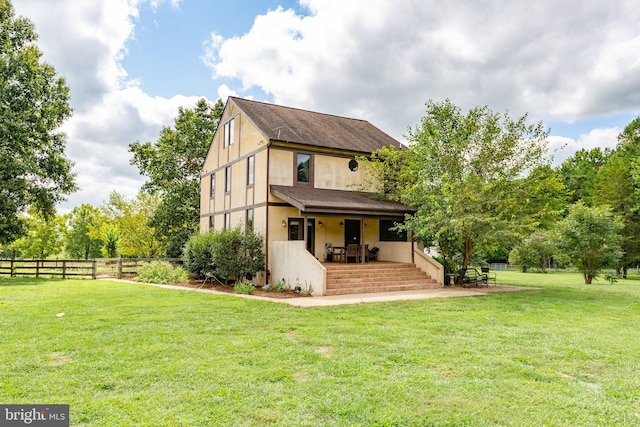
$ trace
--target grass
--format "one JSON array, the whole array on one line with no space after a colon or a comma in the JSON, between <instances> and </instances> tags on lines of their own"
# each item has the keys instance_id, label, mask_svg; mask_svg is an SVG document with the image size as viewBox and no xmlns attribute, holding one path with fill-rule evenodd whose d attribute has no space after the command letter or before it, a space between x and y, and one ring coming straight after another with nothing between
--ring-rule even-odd
<instances>
[{"instance_id":1,"label":"grass","mask_svg":"<svg viewBox=\"0 0 640 427\"><path fill-rule=\"evenodd\" d=\"M613 286L603 280L587 287L578 274L526 274L498 272L498 282L541 287L545 290L492 294L485 297L436 299L302 309L278 303L157 288L144 285L86 280L0 279L0 403L70 403L72 425L111 426L325 425L330 426L479 426L496 425L585 426L640 425L640 280L621 280Z\"/></svg>"}]
</instances>

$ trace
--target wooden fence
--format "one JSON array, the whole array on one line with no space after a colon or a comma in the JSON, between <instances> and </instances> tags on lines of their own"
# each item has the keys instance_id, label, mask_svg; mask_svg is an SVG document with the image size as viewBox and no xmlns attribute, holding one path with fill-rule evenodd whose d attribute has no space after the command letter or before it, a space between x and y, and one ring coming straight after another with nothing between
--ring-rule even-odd
<instances>
[{"instance_id":1,"label":"wooden fence","mask_svg":"<svg viewBox=\"0 0 640 427\"><path fill-rule=\"evenodd\" d=\"M145 263L157 260L167 261L175 265L183 264L181 259L124 258L116 258L112 259L76 260L36 260L0 259L0 276L5 275L13 277L24 276L47 277L60 277L64 279L71 277L89 277L93 279L102 278L119 278L134 277L137 273L137 268Z\"/></svg>"}]
</instances>

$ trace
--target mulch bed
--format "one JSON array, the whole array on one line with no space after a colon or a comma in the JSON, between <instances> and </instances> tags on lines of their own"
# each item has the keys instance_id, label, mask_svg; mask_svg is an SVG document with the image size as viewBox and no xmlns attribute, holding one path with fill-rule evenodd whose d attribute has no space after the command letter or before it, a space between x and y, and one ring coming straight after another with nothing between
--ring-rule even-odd
<instances>
[{"instance_id":1,"label":"mulch bed","mask_svg":"<svg viewBox=\"0 0 640 427\"><path fill-rule=\"evenodd\" d=\"M191 288L209 289L226 293L235 294L235 290L233 284L223 285L214 281L208 280L203 287L203 280L199 280L195 281L183 282L173 284L173 286L181 286ZM279 292L277 291L265 291L260 287L256 287L254 292L252 295L276 299L289 298L310 297L311 295L301 293L297 294L292 290Z\"/></svg>"}]
</instances>

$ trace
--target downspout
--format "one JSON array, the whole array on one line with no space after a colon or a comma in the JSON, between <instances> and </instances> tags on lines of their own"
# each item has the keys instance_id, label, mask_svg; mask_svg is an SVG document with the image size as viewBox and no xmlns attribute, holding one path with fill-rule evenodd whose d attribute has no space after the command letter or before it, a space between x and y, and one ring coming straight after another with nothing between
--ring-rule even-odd
<instances>
[{"instance_id":1,"label":"downspout","mask_svg":"<svg viewBox=\"0 0 640 427\"><path fill-rule=\"evenodd\" d=\"M265 284L269 284L269 241L269 214L270 208L269 204L270 196L270 180L269 176L270 166L270 152L271 144L270 140L267 144L267 167L266 174L267 172L266 183L267 190L266 195L266 215L265 222L266 220L265 241Z\"/></svg>"}]
</instances>

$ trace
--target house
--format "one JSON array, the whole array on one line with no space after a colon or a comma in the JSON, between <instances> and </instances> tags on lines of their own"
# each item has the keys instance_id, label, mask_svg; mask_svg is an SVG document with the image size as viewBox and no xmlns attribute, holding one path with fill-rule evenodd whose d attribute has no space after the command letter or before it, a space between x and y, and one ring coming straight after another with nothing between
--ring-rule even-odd
<instances>
[{"instance_id":1,"label":"house","mask_svg":"<svg viewBox=\"0 0 640 427\"><path fill-rule=\"evenodd\" d=\"M377 200L369 193L361 191L365 182L365 172L356 159L389 144L400 148L400 143L366 121L308 111L233 97L229 97L201 173L201 231L239 226L251 226L265 237L268 270L256 279L260 282L286 280L290 285L312 286L316 295L400 289L443 286L444 271L441 265L426 255L406 234L395 232L392 228L412 210L397 202ZM348 244L356 244L360 253L346 260L358 263L332 262L345 260L344 251ZM374 247L378 248L377 259L385 262L368 262L361 254ZM340 283L343 268L351 268L356 280L349 283ZM403 288L393 288L388 284L392 278L398 281L406 275ZM400 267L416 271L387 270ZM378 281L378 288L364 286Z\"/></svg>"}]
</instances>

